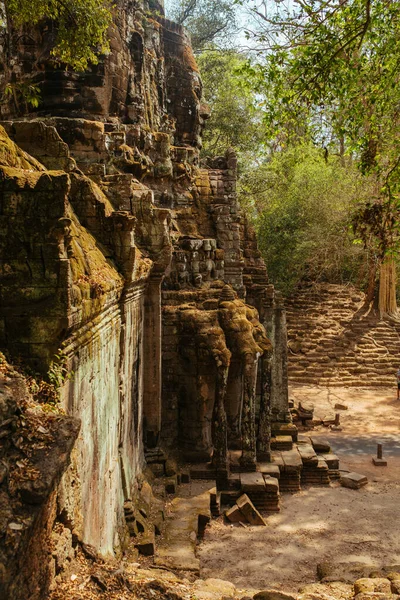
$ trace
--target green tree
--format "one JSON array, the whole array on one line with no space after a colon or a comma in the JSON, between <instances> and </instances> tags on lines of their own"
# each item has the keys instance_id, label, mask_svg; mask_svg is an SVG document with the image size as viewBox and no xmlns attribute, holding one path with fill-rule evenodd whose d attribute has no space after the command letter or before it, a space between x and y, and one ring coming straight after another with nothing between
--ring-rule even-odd
<instances>
[{"instance_id":1,"label":"green tree","mask_svg":"<svg viewBox=\"0 0 400 600\"><path fill-rule=\"evenodd\" d=\"M85 71L90 63L97 63L99 54L109 50L107 31L112 21L111 4L110 0L35 0L33 8L32 0L5 0L6 20L16 26L34 25L43 20L52 21L55 32L54 42L51 52L55 60L78 71Z\"/></svg>"},{"instance_id":2,"label":"green tree","mask_svg":"<svg viewBox=\"0 0 400 600\"><path fill-rule=\"evenodd\" d=\"M263 143L262 126L262 112L257 106L257 98L241 74L241 70L246 63L246 59L236 51L218 51L211 49L199 55L198 60L204 87L204 99L209 104L211 111L211 116L203 135L203 154L210 155L223 154L228 147L232 147L242 156L250 152L254 155L259 152Z\"/></svg>"},{"instance_id":3,"label":"green tree","mask_svg":"<svg viewBox=\"0 0 400 600\"><path fill-rule=\"evenodd\" d=\"M354 209L361 198L368 198L370 191L366 178L362 177L355 167L341 166L339 157L332 157L326 160L322 151L309 144L295 146L285 151L275 153L271 159L243 174L239 184L240 195L246 202L246 212L252 215L258 234L259 243L267 263L270 278L284 293L289 294L303 281L358 282L362 276L366 256L359 239L352 233L351 222Z\"/></svg>"},{"instance_id":4,"label":"green tree","mask_svg":"<svg viewBox=\"0 0 400 600\"><path fill-rule=\"evenodd\" d=\"M199 53L209 46L214 44L225 46L230 42L232 34L236 31L236 12L234 3L224 0L168 0L166 4L167 13L171 19L179 24L184 26L191 36L192 44L195 53Z\"/></svg>"},{"instance_id":5,"label":"green tree","mask_svg":"<svg viewBox=\"0 0 400 600\"><path fill-rule=\"evenodd\" d=\"M307 133L343 157L346 150L357 159L362 173L375 180L370 203L362 208L355 222L364 240L376 254L381 266L379 302L381 313L396 312L394 263L393 256L397 251L398 241L400 162L400 94L398 61L400 56L400 3L394 0L305 0L284 6L278 0L270 2L249 2L250 8L259 21L259 29L254 39L263 58L257 70L259 85L264 86L266 99L265 110L267 131L286 144L297 134L298 114L306 115Z\"/></svg>"}]
</instances>

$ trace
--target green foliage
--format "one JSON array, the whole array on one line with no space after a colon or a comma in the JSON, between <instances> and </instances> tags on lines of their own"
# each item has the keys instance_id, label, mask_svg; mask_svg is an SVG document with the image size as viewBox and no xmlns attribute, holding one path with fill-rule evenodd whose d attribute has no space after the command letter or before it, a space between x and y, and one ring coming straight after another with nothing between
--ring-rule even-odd
<instances>
[{"instance_id":1,"label":"green foliage","mask_svg":"<svg viewBox=\"0 0 400 600\"><path fill-rule=\"evenodd\" d=\"M3 95L7 101L11 97L18 111L21 103L34 108L38 107L40 102L40 89L38 85L27 82L17 82L15 83L10 83L6 85Z\"/></svg>"},{"instance_id":2,"label":"green foliage","mask_svg":"<svg viewBox=\"0 0 400 600\"><path fill-rule=\"evenodd\" d=\"M235 8L233 3L225 0L171 0L166 2L167 14L176 22L184 26L191 36L192 44L195 53L203 51L207 46L215 44L224 46L229 45L230 37L236 28L236 21Z\"/></svg>"},{"instance_id":3,"label":"green foliage","mask_svg":"<svg viewBox=\"0 0 400 600\"><path fill-rule=\"evenodd\" d=\"M244 73L249 72L258 79L258 91L265 95L265 127L279 149L305 138L341 155L343 162L346 155L352 156L371 187L370 201L360 205L353 220L354 229L378 263L398 252L400 212L400 74L398 66L400 54L400 3L395 0L308 0L285 4L277 0L248 0L251 12L258 21L258 32L248 34L258 48L259 67L245 66Z\"/></svg>"},{"instance_id":4,"label":"green foliage","mask_svg":"<svg viewBox=\"0 0 400 600\"><path fill-rule=\"evenodd\" d=\"M259 20L259 30L255 41L263 45L262 58L259 69L260 82L265 86L267 97L266 108L266 120L271 132L276 132L298 120L298 110L306 111L312 124L323 134L327 127L337 136L345 135L352 147L362 152L374 140L381 139L383 130L390 132L392 124L387 117L399 117L399 81L398 58L400 51L400 5L396 0L387 2L364 0L329 1L321 0L309 0L294 3L291 8L283 8L280 2L257 3L249 2L253 12Z\"/></svg>"},{"instance_id":5,"label":"green foliage","mask_svg":"<svg viewBox=\"0 0 400 600\"><path fill-rule=\"evenodd\" d=\"M97 64L98 60L98 54L107 52L109 48L108 42L107 31L112 21L110 0L35 0L33 9L32 0L6 0L6 6L7 16L17 25L29 24L33 25L44 19L52 21L55 25L55 39L52 54L54 59L78 71L83 71L88 68L89 63Z\"/></svg>"},{"instance_id":6,"label":"green foliage","mask_svg":"<svg viewBox=\"0 0 400 600\"><path fill-rule=\"evenodd\" d=\"M243 154L250 151L254 153L263 142L261 124L262 114L257 105L257 100L255 94L241 75L241 70L247 60L235 51L219 51L215 49L204 52L198 57L198 61L204 86L204 98L211 108L211 117L203 134L204 154L209 155L224 154L227 148L231 147Z\"/></svg>"},{"instance_id":7,"label":"green foliage","mask_svg":"<svg viewBox=\"0 0 400 600\"><path fill-rule=\"evenodd\" d=\"M68 361L66 355L60 350L54 357L50 364L49 369L47 374L47 378L50 384L58 391L64 383L65 381L70 379L73 377L74 373L68 369Z\"/></svg>"},{"instance_id":8,"label":"green foliage","mask_svg":"<svg viewBox=\"0 0 400 600\"><path fill-rule=\"evenodd\" d=\"M326 161L321 151L310 145L301 145L286 151L275 154L271 160L244 174L241 179L239 193L248 214L252 214L257 229L260 246L267 264L271 281L287 295L301 282L305 280L339 282L358 281L365 256L362 247L352 233L350 225L354 208L358 202L364 202L369 195L370 189L365 180L352 165L341 166L339 159L334 157Z\"/></svg>"}]
</instances>

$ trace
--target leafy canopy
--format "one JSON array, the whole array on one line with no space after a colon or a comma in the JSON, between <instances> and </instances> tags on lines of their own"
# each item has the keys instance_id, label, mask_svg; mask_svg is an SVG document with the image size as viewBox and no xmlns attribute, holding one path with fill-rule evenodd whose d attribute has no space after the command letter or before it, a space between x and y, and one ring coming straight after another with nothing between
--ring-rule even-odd
<instances>
[{"instance_id":1,"label":"leafy canopy","mask_svg":"<svg viewBox=\"0 0 400 600\"><path fill-rule=\"evenodd\" d=\"M252 213L258 234L260 247L266 260L271 280L287 295L303 280L341 282L358 280L365 256L358 239L353 234L350 226L353 209L360 200L368 197L370 191L366 178L362 177L355 167L342 167L337 156L325 161L322 151L309 144L302 144L277 153L269 160L243 174L239 184L241 197L247 200L247 213Z\"/></svg>"},{"instance_id":2,"label":"leafy canopy","mask_svg":"<svg viewBox=\"0 0 400 600\"><path fill-rule=\"evenodd\" d=\"M222 51L211 49L200 54L198 60L204 87L203 91L205 100L211 108L211 117L203 134L203 153L209 155L224 154L228 147L232 147L240 154L251 152L255 153L263 143L262 128L261 129L262 114L257 105L256 96L240 73L247 60L237 52L232 50Z\"/></svg>"},{"instance_id":3,"label":"leafy canopy","mask_svg":"<svg viewBox=\"0 0 400 600\"><path fill-rule=\"evenodd\" d=\"M98 54L107 52L109 48L107 32L112 20L110 0L34 0L34 10L32 0L6 0L5 4L7 15L16 25L35 24L44 19L54 21L56 34L54 45L52 49L52 54L56 60L78 71L83 71L87 69L89 64L98 62Z\"/></svg>"},{"instance_id":4,"label":"leafy canopy","mask_svg":"<svg viewBox=\"0 0 400 600\"><path fill-rule=\"evenodd\" d=\"M191 36L192 44L195 53L199 53L211 45L226 46L231 40L230 36L236 31L236 12L234 3L226 0L167 0L165 4L167 12L171 19L179 24L184 26Z\"/></svg>"}]
</instances>

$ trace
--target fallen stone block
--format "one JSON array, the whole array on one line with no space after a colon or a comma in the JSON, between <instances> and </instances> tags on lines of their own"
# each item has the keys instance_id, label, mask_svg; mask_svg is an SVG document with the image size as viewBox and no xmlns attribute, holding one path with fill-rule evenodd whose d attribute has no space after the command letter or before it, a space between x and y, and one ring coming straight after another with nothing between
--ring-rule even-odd
<instances>
[{"instance_id":1,"label":"fallen stone block","mask_svg":"<svg viewBox=\"0 0 400 600\"><path fill-rule=\"evenodd\" d=\"M355 562L337 562L325 561L317 565L317 575L319 580L323 582L341 582L353 584L356 579L363 578L367 578L374 567L365 563Z\"/></svg>"},{"instance_id":2,"label":"fallen stone block","mask_svg":"<svg viewBox=\"0 0 400 600\"><path fill-rule=\"evenodd\" d=\"M356 595L361 593L380 592L378 593L391 594L391 584L389 580L385 578L362 578L355 581L354 586L354 594Z\"/></svg>"},{"instance_id":3,"label":"fallen stone block","mask_svg":"<svg viewBox=\"0 0 400 600\"><path fill-rule=\"evenodd\" d=\"M252 525L259 525L266 526L266 523L263 518L254 506L247 495L243 494L237 501L237 505L242 513L245 517L248 522Z\"/></svg>"},{"instance_id":4,"label":"fallen stone block","mask_svg":"<svg viewBox=\"0 0 400 600\"><path fill-rule=\"evenodd\" d=\"M155 552L155 535L154 531L149 530L144 533L140 535L138 539L135 542L135 547L138 549L139 553L145 556L153 556Z\"/></svg>"},{"instance_id":5,"label":"fallen stone block","mask_svg":"<svg viewBox=\"0 0 400 600\"><path fill-rule=\"evenodd\" d=\"M171 477L165 481L165 490L167 494L174 494L176 493L177 485L177 480L176 476L172 477Z\"/></svg>"},{"instance_id":6,"label":"fallen stone block","mask_svg":"<svg viewBox=\"0 0 400 600\"><path fill-rule=\"evenodd\" d=\"M372 457L372 461L375 466L387 466L387 460L383 458Z\"/></svg>"},{"instance_id":7,"label":"fallen stone block","mask_svg":"<svg viewBox=\"0 0 400 600\"><path fill-rule=\"evenodd\" d=\"M334 432L339 432L343 431L343 428L339 425L330 425L330 430Z\"/></svg>"},{"instance_id":8,"label":"fallen stone block","mask_svg":"<svg viewBox=\"0 0 400 600\"><path fill-rule=\"evenodd\" d=\"M370 592L368 593L361 593L357 594L354 596L354 600L393 600L393 595L392 597L391 593L387 594L378 592Z\"/></svg>"},{"instance_id":9,"label":"fallen stone block","mask_svg":"<svg viewBox=\"0 0 400 600\"><path fill-rule=\"evenodd\" d=\"M296 600L296 597L294 596L278 590L264 590L259 592L253 596L253 600Z\"/></svg>"},{"instance_id":10,"label":"fallen stone block","mask_svg":"<svg viewBox=\"0 0 400 600\"><path fill-rule=\"evenodd\" d=\"M305 401L299 401L298 408L299 413L302 413L310 415L314 412L314 408L315 408L313 403Z\"/></svg>"},{"instance_id":11,"label":"fallen stone block","mask_svg":"<svg viewBox=\"0 0 400 600\"><path fill-rule=\"evenodd\" d=\"M230 508L225 511L225 516L230 522L235 523L246 521L246 518L240 510L238 506L235 504L234 506Z\"/></svg>"},{"instance_id":12,"label":"fallen stone block","mask_svg":"<svg viewBox=\"0 0 400 600\"><path fill-rule=\"evenodd\" d=\"M194 583L194 596L200 600L219 600L222 598L233 598L236 594L236 587L230 582L214 578L210 578L205 580L199 579Z\"/></svg>"},{"instance_id":13,"label":"fallen stone block","mask_svg":"<svg viewBox=\"0 0 400 600\"><path fill-rule=\"evenodd\" d=\"M366 476L357 473L351 472L352 473L342 474L340 482L343 487L353 489L359 489L367 484L368 480Z\"/></svg>"},{"instance_id":14,"label":"fallen stone block","mask_svg":"<svg viewBox=\"0 0 400 600\"><path fill-rule=\"evenodd\" d=\"M400 593L400 576L399 574L399 578L391 580L391 590L393 594L399 595Z\"/></svg>"},{"instance_id":15,"label":"fallen stone block","mask_svg":"<svg viewBox=\"0 0 400 600\"><path fill-rule=\"evenodd\" d=\"M316 453L328 453L332 450L331 449L329 442L326 441L318 438L312 437L311 438L311 443Z\"/></svg>"},{"instance_id":16,"label":"fallen stone block","mask_svg":"<svg viewBox=\"0 0 400 600\"><path fill-rule=\"evenodd\" d=\"M334 406L334 409L337 410L348 410L348 406L344 404L340 403L336 403Z\"/></svg>"},{"instance_id":17,"label":"fallen stone block","mask_svg":"<svg viewBox=\"0 0 400 600\"><path fill-rule=\"evenodd\" d=\"M336 421L336 417L335 413L327 413L322 419L324 427L325 426L334 425Z\"/></svg>"},{"instance_id":18,"label":"fallen stone block","mask_svg":"<svg viewBox=\"0 0 400 600\"><path fill-rule=\"evenodd\" d=\"M340 598L352 598L353 594L353 585L341 582L331 582L329 583L314 583L305 585L298 590L300 596L296 596L300 600L332 600Z\"/></svg>"},{"instance_id":19,"label":"fallen stone block","mask_svg":"<svg viewBox=\"0 0 400 600\"><path fill-rule=\"evenodd\" d=\"M190 475L189 471L182 471L181 474L181 480L182 484L186 484L190 483Z\"/></svg>"}]
</instances>

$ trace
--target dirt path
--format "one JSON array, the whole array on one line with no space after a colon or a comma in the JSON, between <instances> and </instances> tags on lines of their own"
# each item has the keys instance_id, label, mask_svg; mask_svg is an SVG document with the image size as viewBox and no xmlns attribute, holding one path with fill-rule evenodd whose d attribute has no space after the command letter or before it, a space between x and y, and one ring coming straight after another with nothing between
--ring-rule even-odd
<instances>
[{"instance_id":1,"label":"dirt path","mask_svg":"<svg viewBox=\"0 0 400 600\"><path fill-rule=\"evenodd\" d=\"M232 581L238 588L257 589L272 587L288 591L297 591L302 585L316 581L316 564L326 560L343 561L356 561L374 565L400 564L400 530L398 523L400 512L400 403L395 398L395 390L377 389L312 388L305 385L291 388L291 396L296 400L303 398L313 402L319 415L331 410L336 402L344 403L349 407L348 411L341 411L342 432L334 433L322 427L312 433L328 439L341 460L341 466L368 475L369 485L357 491L346 489L335 483L328 488L310 487L295 495L283 494L281 501L281 513L268 517L268 528L234 526L225 524L221 518L213 522L206 534L205 542L200 546L201 577L217 577ZM377 468L372 465L371 456L375 451L377 441L383 441L385 454L390 462L386 468Z\"/></svg>"}]
</instances>

